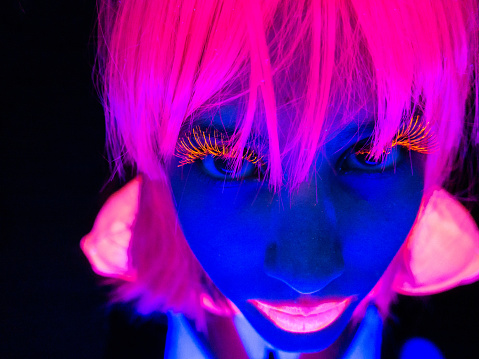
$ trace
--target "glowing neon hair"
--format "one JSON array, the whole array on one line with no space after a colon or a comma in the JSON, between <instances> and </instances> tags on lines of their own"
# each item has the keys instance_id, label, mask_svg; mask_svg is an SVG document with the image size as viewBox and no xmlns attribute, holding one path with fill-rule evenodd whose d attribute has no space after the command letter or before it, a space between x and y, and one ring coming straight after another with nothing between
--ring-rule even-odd
<instances>
[{"instance_id":1,"label":"glowing neon hair","mask_svg":"<svg viewBox=\"0 0 479 359\"><path fill-rule=\"evenodd\" d=\"M435 156L431 156L428 168L430 183L441 185L457 161L456 155L462 139L467 99L477 100L474 72L477 61L477 5L475 1L417 1L412 5L399 1L256 1L252 0L196 1L105 1L100 6L100 76L107 123L109 149L116 168L121 172L123 162L133 164L142 172L155 179L161 166L173 154L179 132L185 121L192 123L202 113L238 97L244 98L245 107L239 110L237 122L237 144L240 153L252 128L265 125L269 135L269 169L271 186L278 188L282 181L284 151L297 151L296 161L288 166L290 182L293 187L307 178L310 166L324 139L325 129L353 121L355 113L373 98L377 121L373 152L379 154L390 142L404 118L409 118L416 109L433 125L441 145ZM300 115L294 121L294 130L286 149L279 149L276 118L276 108L294 101ZM336 113L339 104L354 112L343 114L338 124ZM474 123L472 141L477 141L477 117L469 118ZM280 88L288 99L278 98L274 88ZM265 121L258 120L257 113L264 114ZM293 62L302 66L290 67ZM298 79L293 87L291 79Z\"/></svg>"},{"instance_id":2,"label":"glowing neon hair","mask_svg":"<svg viewBox=\"0 0 479 359\"><path fill-rule=\"evenodd\" d=\"M292 189L308 178L310 168L326 139L325 134L354 121L359 110L366 109L374 113L375 121L372 154L379 157L406 120L419 113L434 131L438 143L437 151L427 156L426 187L454 187L454 182L470 185L475 164L464 163L466 154L478 146L477 80L475 73L478 68L478 6L476 1L420 0L409 2L397 0L205 0L101 0L99 7L99 39L98 72L106 118L108 147L115 171L122 173L124 164L131 164L148 179L144 183L165 182L164 166L173 155L181 127L194 128L197 119L234 99L240 99L234 139L235 153L242 154L251 131L267 130L269 142L268 172L271 189L279 190L285 172ZM119 293L123 299L136 299L144 312L160 309L177 308L190 299L181 286L166 296L161 290L161 273L171 264L162 246L182 231L171 231L176 222L160 221L155 231L146 231L145 217L152 208L142 196L129 254L129 263L136 271L136 281L124 282ZM278 139L277 108L293 106L296 113L286 147L280 148ZM157 198L156 211L171 219L177 218L171 205ZM184 270L175 278L186 286L196 274ZM287 154L294 159L284 163L280 160ZM453 185L449 181L450 173L454 173Z\"/></svg>"}]
</instances>

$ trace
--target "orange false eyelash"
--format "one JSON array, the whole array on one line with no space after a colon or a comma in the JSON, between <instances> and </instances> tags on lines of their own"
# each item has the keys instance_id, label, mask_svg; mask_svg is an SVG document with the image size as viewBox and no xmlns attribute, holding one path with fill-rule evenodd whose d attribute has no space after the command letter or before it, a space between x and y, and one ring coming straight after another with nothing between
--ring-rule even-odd
<instances>
[{"instance_id":1,"label":"orange false eyelash","mask_svg":"<svg viewBox=\"0 0 479 359\"><path fill-rule=\"evenodd\" d=\"M175 155L180 158L178 167L193 163L199 159L203 159L209 155L226 159L234 159L238 157L238 153L234 150L226 137L214 129L213 133L206 132L197 127L192 130L189 134L179 139L176 148ZM263 165L262 156L258 157L252 149L246 148L241 158L251 163L259 166Z\"/></svg>"},{"instance_id":2,"label":"orange false eyelash","mask_svg":"<svg viewBox=\"0 0 479 359\"><path fill-rule=\"evenodd\" d=\"M416 118L412 117L408 124L403 126L399 129L390 146L384 153L387 154L396 146L400 146L412 151L425 154L431 153L437 150L437 142L436 135L434 134L429 126L429 122L424 124L419 122L419 116L416 116ZM357 151L356 154L370 154L371 152L370 148L366 146Z\"/></svg>"}]
</instances>

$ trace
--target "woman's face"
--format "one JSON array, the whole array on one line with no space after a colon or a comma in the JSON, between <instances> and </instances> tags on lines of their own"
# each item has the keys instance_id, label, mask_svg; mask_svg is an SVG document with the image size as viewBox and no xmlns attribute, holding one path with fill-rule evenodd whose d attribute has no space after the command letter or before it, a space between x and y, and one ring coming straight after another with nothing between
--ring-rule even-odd
<instances>
[{"instance_id":1,"label":"woman's face","mask_svg":"<svg viewBox=\"0 0 479 359\"><path fill-rule=\"evenodd\" d=\"M235 304L261 336L278 349L297 352L321 351L331 345L345 328L358 304L373 288L404 241L415 219L422 198L424 156L397 147L379 164L367 160L367 156L355 154L356 142L364 141L372 134L372 124L368 122L368 115L360 113L355 123L339 132L326 144L311 171L310 180L301 184L298 190L292 193L286 188L276 195L269 192L267 183L259 180L254 165L245 161L242 179L232 179L223 160L210 155L193 163L178 167L180 159L173 160L170 171L170 177L179 217L185 236L194 254L220 291ZM207 117L201 125L209 134L213 125L219 133L234 128L235 107L223 108L213 119ZM280 128L287 128L289 115L286 111L278 115ZM284 143L287 134L285 130L280 141Z\"/></svg>"}]
</instances>

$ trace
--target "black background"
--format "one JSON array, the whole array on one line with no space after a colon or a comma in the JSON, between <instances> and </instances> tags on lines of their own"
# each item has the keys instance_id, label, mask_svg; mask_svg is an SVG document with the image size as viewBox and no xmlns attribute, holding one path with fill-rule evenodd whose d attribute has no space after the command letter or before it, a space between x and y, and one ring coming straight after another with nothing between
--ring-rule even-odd
<instances>
[{"instance_id":1,"label":"black background","mask_svg":"<svg viewBox=\"0 0 479 359\"><path fill-rule=\"evenodd\" d=\"M21 0L9 2L3 0L0 9L2 13L1 48L1 155L2 171L1 180L0 271L1 275L0 358L101 358L106 342L107 324L105 311L106 289L96 285L101 281L92 272L79 247L79 239L89 231L105 195L99 192L108 179L108 165L104 158L104 130L102 110L92 85L91 74L94 58L95 1L81 0L47 1Z\"/></svg>"},{"instance_id":2,"label":"black background","mask_svg":"<svg viewBox=\"0 0 479 359\"><path fill-rule=\"evenodd\" d=\"M141 358L149 356L147 347L141 354L137 349L155 341L151 330L144 331L145 324L130 326L120 310L108 315L106 305L108 288L98 285L102 282L91 270L79 247L79 239L89 231L97 212L109 194L118 187L117 181L104 187L108 180L108 164L104 157L104 131L102 110L93 87L91 75L94 59L95 2L90 0L41 1L20 0L1 3L2 15L0 38L1 108L0 155L2 167L0 179L1 196L0 247L1 298L0 305L0 358L99 358L106 356ZM449 358L477 358L479 351L479 288L477 284L429 298L402 300L394 309L401 319L400 324L390 323L387 357L394 356L404 339L414 334L432 339ZM137 343L128 342L132 337Z\"/></svg>"}]
</instances>

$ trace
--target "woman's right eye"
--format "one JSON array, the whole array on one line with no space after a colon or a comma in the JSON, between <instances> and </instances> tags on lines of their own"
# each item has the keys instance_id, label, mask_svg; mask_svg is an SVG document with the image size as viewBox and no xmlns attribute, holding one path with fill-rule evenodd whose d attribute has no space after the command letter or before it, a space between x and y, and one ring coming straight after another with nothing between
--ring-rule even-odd
<instances>
[{"instance_id":1,"label":"woman's right eye","mask_svg":"<svg viewBox=\"0 0 479 359\"><path fill-rule=\"evenodd\" d=\"M235 172L232 167L232 162L230 159L226 159L220 156L215 156L210 154L201 159L197 160L203 172L210 177L218 180L231 181L247 179L257 179L261 177L258 162L254 163L246 159L243 159L241 167L235 174Z\"/></svg>"}]
</instances>

